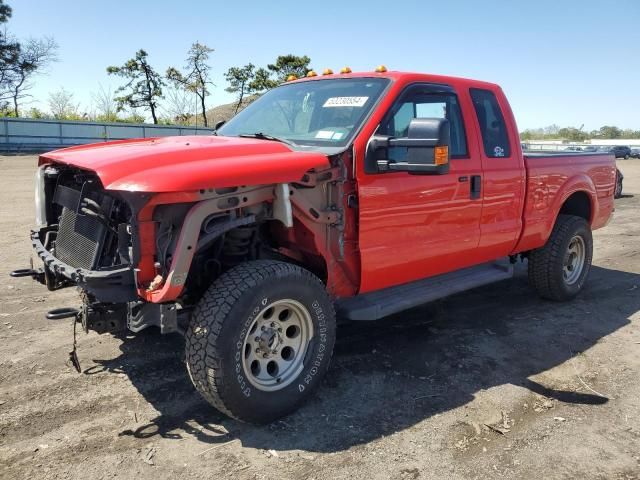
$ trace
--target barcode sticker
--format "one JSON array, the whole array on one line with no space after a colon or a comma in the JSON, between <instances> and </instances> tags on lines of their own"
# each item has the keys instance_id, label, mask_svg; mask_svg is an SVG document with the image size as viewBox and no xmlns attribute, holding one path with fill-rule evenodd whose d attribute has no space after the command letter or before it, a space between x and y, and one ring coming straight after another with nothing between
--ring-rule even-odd
<instances>
[{"instance_id":1,"label":"barcode sticker","mask_svg":"<svg viewBox=\"0 0 640 480\"><path fill-rule=\"evenodd\" d=\"M332 97L327 99L322 107L363 107L369 98L370 97L361 97Z\"/></svg>"},{"instance_id":2,"label":"barcode sticker","mask_svg":"<svg viewBox=\"0 0 640 480\"><path fill-rule=\"evenodd\" d=\"M334 131L330 130L321 130L316 133L315 138L324 139L331 139L334 134Z\"/></svg>"}]
</instances>

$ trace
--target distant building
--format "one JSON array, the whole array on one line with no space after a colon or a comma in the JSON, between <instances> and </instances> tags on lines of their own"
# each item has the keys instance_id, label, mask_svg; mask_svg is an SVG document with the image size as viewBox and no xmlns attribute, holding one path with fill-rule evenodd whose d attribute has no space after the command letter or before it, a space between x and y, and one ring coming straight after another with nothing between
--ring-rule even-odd
<instances>
[{"instance_id":1,"label":"distant building","mask_svg":"<svg viewBox=\"0 0 640 480\"><path fill-rule=\"evenodd\" d=\"M640 139L592 139L589 143L592 145L609 145L613 146L618 145L634 147L640 147Z\"/></svg>"}]
</instances>

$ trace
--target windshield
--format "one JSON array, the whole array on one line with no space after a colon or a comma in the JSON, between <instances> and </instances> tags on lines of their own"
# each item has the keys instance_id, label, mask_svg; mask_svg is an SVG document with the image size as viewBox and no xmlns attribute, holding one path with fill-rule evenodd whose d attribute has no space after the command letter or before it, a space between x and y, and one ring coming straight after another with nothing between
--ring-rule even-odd
<instances>
[{"instance_id":1,"label":"windshield","mask_svg":"<svg viewBox=\"0 0 640 480\"><path fill-rule=\"evenodd\" d=\"M336 147L345 147L356 133L389 82L383 78L351 78L347 79L332 79L286 84L267 92L253 102L217 131L218 135L233 136L262 134L280 138L301 146Z\"/></svg>"}]
</instances>

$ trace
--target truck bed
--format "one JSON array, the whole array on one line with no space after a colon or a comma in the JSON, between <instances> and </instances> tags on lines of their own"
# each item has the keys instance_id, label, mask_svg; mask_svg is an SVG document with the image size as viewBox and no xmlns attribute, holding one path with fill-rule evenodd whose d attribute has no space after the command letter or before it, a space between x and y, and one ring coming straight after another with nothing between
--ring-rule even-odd
<instances>
[{"instance_id":1,"label":"truck bed","mask_svg":"<svg viewBox=\"0 0 640 480\"><path fill-rule=\"evenodd\" d=\"M588 192L591 198L586 194L577 194L576 201L584 203L592 230L605 226L614 207L615 171L615 163L613 155L609 154L586 152L537 152L523 151L527 180L527 188L523 216L523 232L514 253L522 252L541 247L546 242L561 207L570 196L580 190Z\"/></svg>"}]
</instances>

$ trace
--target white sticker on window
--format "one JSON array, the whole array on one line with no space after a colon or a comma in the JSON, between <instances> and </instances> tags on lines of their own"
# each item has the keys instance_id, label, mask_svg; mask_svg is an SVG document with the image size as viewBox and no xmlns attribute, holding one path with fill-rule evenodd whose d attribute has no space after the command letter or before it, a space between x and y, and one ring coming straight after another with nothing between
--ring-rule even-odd
<instances>
[{"instance_id":1,"label":"white sticker on window","mask_svg":"<svg viewBox=\"0 0 640 480\"><path fill-rule=\"evenodd\" d=\"M323 105L323 107L362 107L368 101L369 97L355 97L332 97L327 99Z\"/></svg>"},{"instance_id":2,"label":"white sticker on window","mask_svg":"<svg viewBox=\"0 0 640 480\"><path fill-rule=\"evenodd\" d=\"M321 130L316 133L315 138L324 139L331 139L334 135L334 131L328 130Z\"/></svg>"},{"instance_id":3,"label":"white sticker on window","mask_svg":"<svg viewBox=\"0 0 640 480\"><path fill-rule=\"evenodd\" d=\"M333 140L339 140L345 135L341 132L336 132L332 137Z\"/></svg>"}]
</instances>

